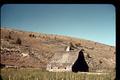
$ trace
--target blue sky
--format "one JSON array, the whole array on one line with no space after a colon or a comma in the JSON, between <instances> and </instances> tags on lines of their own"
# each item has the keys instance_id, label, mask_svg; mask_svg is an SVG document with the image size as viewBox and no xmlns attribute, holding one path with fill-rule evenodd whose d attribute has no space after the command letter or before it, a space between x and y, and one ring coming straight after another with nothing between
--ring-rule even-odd
<instances>
[{"instance_id":1,"label":"blue sky","mask_svg":"<svg viewBox=\"0 0 120 80\"><path fill-rule=\"evenodd\" d=\"M4 27L19 29L27 31L38 32L46 33L50 34L54 34L65 35L80 38L94 41L102 43L109 45L115 46L116 37L115 27L116 18L115 15L115 8L113 5L109 4L6 4L2 6L1 11L1 26Z\"/></svg>"}]
</instances>

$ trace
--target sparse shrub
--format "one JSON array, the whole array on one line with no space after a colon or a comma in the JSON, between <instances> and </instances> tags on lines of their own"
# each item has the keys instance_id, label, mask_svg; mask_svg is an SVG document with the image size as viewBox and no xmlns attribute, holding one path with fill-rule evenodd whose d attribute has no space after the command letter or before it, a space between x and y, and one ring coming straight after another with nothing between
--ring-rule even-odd
<instances>
[{"instance_id":1,"label":"sparse shrub","mask_svg":"<svg viewBox=\"0 0 120 80\"><path fill-rule=\"evenodd\" d=\"M20 38L17 38L16 43L17 44L21 45L22 43L22 42Z\"/></svg>"},{"instance_id":2,"label":"sparse shrub","mask_svg":"<svg viewBox=\"0 0 120 80\"><path fill-rule=\"evenodd\" d=\"M29 34L29 37L32 37L32 34Z\"/></svg>"},{"instance_id":3,"label":"sparse shrub","mask_svg":"<svg viewBox=\"0 0 120 80\"><path fill-rule=\"evenodd\" d=\"M43 38L46 38L46 36L43 36Z\"/></svg>"},{"instance_id":4,"label":"sparse shrub","mask_svg":"<svg viewBox=\"0 0 120 80\"><path fill-rule=\"evenodd\" d=\"M37 37L33 34L29 34L29 37L35 37L35 38Z\"/></svg>"},{"instance_id":5,"label":"sparse shrub","mask_svg":"<svg viewBox=\"0 0 120 80\"><path fill-rule=\"evenodd\" d=\"M9 39L6 40L9 42Z\"/></svg>"},{"instance_id":6,"label":"sparse shrub","mask_svg":"<svg viewBox=\"0 0 120 80\"><path fill-rule=\"evenodd\" d=\"M81 45L81 43L76 43L75 45L78 47L82 46Z\"/></svg>"},{"instance_id":7,"label":"sparse shrub","mask_svg":"<svg viewBox=\"0 0 120 80\"><path fill-rule=\"evenodd\" d=\"M57 40L57 37L55 35L54 39Z\"/></svg>"},{"instance_id":8,"label":"sparse shrub","mask_svg":"<svg viewBox=\"0 0 120 80\"><path fill-rule=\"evenodd\" d=\"M94 47L92 47L88 49L94 50Z\"/></svg>"},{"instance_id":9,"label":"sparse shrub","mask_svg":"<svg viewBox=\"0 0 120 80\"><path fill-rule=\"evenodd\" d=\"M34 33L32 36L33 37L35 37Z\"/></svg>"},{"instance_id":10,"label":"sparse shrub","mask_svg":"<svg viewBox=\"0 0 120 80\"><path fill-rule=\"evenodd\" d=\"M7 39L8 37L7 36L3 37Z\"/></svg>"},{"instance_id":11,"label":"sparse shrub","mask_svg":"<svg viewBox=\"0 0 120 80\"><path fill-rule=\"evenodd\" d=\"M100 65L102 62L100 59L99 61Z\"/></svg>"},{"instance_id":12,"label":"sparse shrub","mask_svg":"<svg viewBox=\"0 0 120 80\"><path fill-rule=\"evenodd\" d=\"M7 41L8 41L12 39L13 38L9 35L4 37Z\"/></svg>"},{"instance_id":13,"label":"sparse shrub","mask_svg":"<svg viewBox=\"0 0 120 80\"><path fill-rule=\"evenodd\" d=\"M70 46L73 47L75 47L75 45L71 42L70 41Z\"/></svg>"},{"instance_id":14,"label":"sparse shrub","mask_svg":"<svg viewBox=\"0 0 120 80\"><path fill-rule=\"evenodd\" d=\"M10 39L12 39L10 35L7 37Z\"/></svg>"}]
</instances>

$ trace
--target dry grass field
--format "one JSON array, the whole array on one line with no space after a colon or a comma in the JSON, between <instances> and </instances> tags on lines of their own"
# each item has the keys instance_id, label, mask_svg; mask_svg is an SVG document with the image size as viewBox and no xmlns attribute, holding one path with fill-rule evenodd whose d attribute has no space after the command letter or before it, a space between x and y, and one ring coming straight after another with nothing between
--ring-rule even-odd
<instances>
[{"instance_id":1,"label":"dry grass field","mask_svg":"<svg viewBox=\"0 0 120 80\"><path fill-rule=\"evenodd\" d=\"M114 80L115 76L115 72L107 73L101 73L85 72L74 73L72 72L49 72L44 70L36 69L29 69L31 68L27 69L9 69L3 68L5 69L1 69L1 76L2 80Z\"/></svg>"}]
</instances>

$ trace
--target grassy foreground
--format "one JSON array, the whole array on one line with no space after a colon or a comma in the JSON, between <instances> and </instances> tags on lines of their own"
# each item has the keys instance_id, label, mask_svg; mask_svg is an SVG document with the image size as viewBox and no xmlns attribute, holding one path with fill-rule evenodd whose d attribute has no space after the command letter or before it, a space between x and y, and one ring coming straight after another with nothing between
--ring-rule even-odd
<instances>
[{"instance_id":1,"label":"grassy foreground","mask_svg":"<svg viewBox=\"0 0 120 80\"><path fill-rule=\"evenodd\" d=\"M39 69L1 69L1 76L2 80L114 80L115 74L111 73L105 74L101 74L93 73L95 74L91 73L81 73L65 72L53 72L43 71Z\"/></svg>"}]
</instances>

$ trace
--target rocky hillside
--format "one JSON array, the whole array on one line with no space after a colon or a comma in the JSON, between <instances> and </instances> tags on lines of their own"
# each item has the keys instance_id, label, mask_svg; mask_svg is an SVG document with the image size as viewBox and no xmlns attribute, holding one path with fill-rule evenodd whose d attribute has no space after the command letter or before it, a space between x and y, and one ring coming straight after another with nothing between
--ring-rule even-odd
<instances>
[{"instance_id":1,"label":"rocky hillside","mask_svg":"<svg viewBox=\"0 0 120 80\"><path fill-rule=\"evenodd\" d=\"M59 53L63 51L63 53L68 45L75 47L82 47L85 51L85 55L84 53L87 62L90 66L94 66L95 69L99 64L103 63L102 67L113 68L115 68L115 47L103 44L100 43L87 40L79 39L71 37L58 35L46 34L41 33L29 32L18 30L5 28L1 28L0 31L1 29L1 64L16 66L21 67L41 68L46 68L46 67L49 62L53 57L56 54L54 53ZM109 66L106 66L107 65Z\"/></svg>"}]
</instances>

